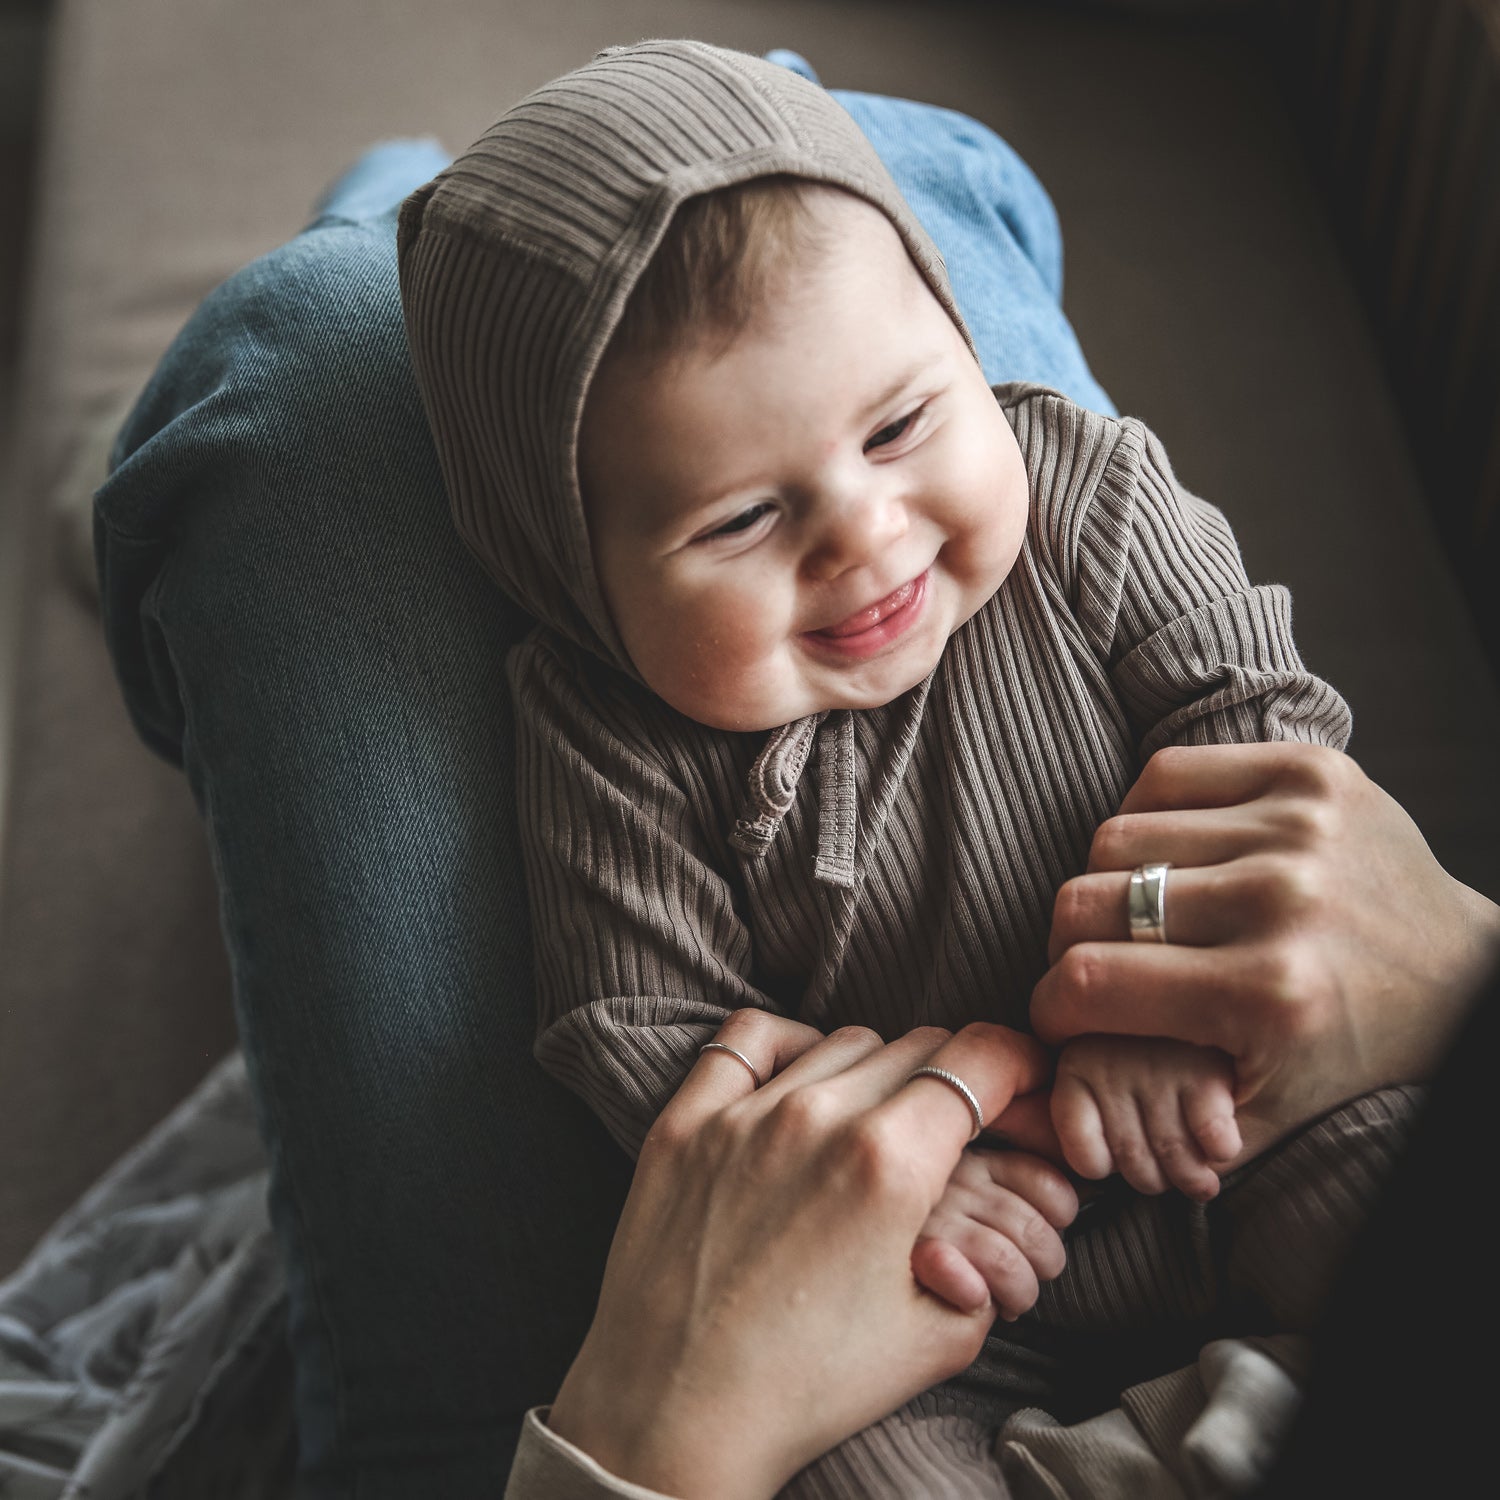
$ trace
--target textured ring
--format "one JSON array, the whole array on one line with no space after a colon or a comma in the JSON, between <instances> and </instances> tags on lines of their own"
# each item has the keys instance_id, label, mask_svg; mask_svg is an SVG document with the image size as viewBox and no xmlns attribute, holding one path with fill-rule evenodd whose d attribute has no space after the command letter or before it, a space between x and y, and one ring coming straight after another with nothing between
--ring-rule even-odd
<instances>
[{"instance_id":1,"label":"textured ring","mask_svg":"<svg viewBox=\"0 0 1500 1500\"><path fill-rule=\"evenodd\" d=\"M974 1130L969 1138L971 1142L979 1136L985 1126L985 1117L978 1099L966 1083L955 1074L948 1070L932 1066L923 1066L910 1074L908 1080L925 1076L934 1078L946 1084L957 1092L964 1100L972 1112L974 1119Z\"/></svg>"},{"instance_id":2,"label":"textured ring","mask_svg":"<svg viewBox=\"0 0 1500 1500\"><path fill-rule=\"evenodd\" d=\"M1171 865L1167 863L1155 863L1138 866L1130 876L1127 907L1131 941L1163 943L1167 941L1165 924L1166 878Z\"/></svg>"},{"instance_id":3,"label":"textured ring","mask_svg":"<svg viewBox=\"0 0 1500 1500\"><path fill-rule=\"evenodd\" d=\"M703 1045L699 1050L700 1054L710 1050L718 1050L726 1053L735 1058L747 1068L754 1079L757 1088L762 1087L763 1081L759 1073L752 1061L744 1054L725 1044L715 1041Z\"/></svg>"}]
</instances>

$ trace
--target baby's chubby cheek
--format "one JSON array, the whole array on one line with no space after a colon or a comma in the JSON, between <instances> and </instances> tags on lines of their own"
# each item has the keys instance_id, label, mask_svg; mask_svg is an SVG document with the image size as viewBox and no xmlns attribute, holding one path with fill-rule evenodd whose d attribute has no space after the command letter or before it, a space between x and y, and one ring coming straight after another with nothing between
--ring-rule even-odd
<instances>
[{"instance_id":1,"label":"baby's chubby cheek","mask_svg":"<svg viewBox=\"0 0 1500 1500\"><path fill-rule=\"evenodd\" d=\"M976 445L969 457L971 468L957 483L956 490L971 497L970 524L957 530L954 558L956 569L976 596L975 607L1000 587L1015 565L1023 545L1031 503L1029 479L1021 452L1007 423L1001 418L992 432L989 444Z\"/></svg>"},{"instance_id":2,"label":"baby's chubby cheek","mask_svg":"<svg viewBox=\"0 0 1500 1500\"><path fill-rule=\"evenodd\" d=\"M723 619L673 622L665 617L647 639L637 639L631 654L635 666L648 687L671 706L696 721L727 730L763 729L781 721L767 702L774 670L749 623Z\"/></svg>"}]
</instances>

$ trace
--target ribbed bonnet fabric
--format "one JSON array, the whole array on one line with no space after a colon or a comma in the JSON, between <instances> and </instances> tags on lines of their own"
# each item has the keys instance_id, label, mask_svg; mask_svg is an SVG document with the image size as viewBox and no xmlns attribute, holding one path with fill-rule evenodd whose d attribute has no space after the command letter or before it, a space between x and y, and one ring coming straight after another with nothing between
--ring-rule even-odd
<instances>
[{"instance_id":1,"label":"ribbed bonnet fabric","mask_svg":"<svg viewBox=\"0 0 1500 1500\"><path fill-rule=\"evenodd\" d=\"M458 530L468 546L504 589L535 618L639 681L609 617L595 574L577 476L576 446L587 389L623 309L679 205L692 196L760 176L785 173L845 188L883 210L899 233L914 263L967 339L940 257L861 130L823 89L776 63L692 40L656 40L603 50L589 63L522 98L447 169L404 201L397 230L401 295L412 358Z\"/></svg>"}]
</instances>

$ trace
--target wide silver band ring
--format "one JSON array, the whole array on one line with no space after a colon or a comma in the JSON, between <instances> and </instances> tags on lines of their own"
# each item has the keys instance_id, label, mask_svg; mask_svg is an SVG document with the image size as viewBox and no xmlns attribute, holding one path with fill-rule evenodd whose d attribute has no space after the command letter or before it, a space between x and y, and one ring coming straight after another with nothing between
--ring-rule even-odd
<instances>
[{"instance_id":1,"label":"wide silver band ring","mask_svg":"<svg viewBox=\"0 0 1500 1500\"><path fill-rule=\"evenodd\" d=\"M1128 890L1128 922L1131 941L1166 943L1166 881L1170 863L1154 863L1140 865L1131 873Z\"/></svg>"},{"instance_id":2,"label":"wide silver band ring","mask_svg":"<svg viewBox=\"0 0 1500 1500\"><path fill-rule=\"evenodd\" d=\"M754 1079L757 1089L763 1085L763 1081L753 1062L744 1054L726 1044L714 1041L703 1045L699 1048L700 1055L704 1052L711 1050L716 1050L724 1052L735 1058L747 1068Z\"/></svg>"},{"instance_id":3,"label":"wide silver band ring","mask_svg":"<svg viewBox=\"0 0 1500 1500\"><path fill-rule=\"evenodd\" d=\"M942 1068L931 1066L924 1066L911 1073L908 1080L926 1076L934 1078L946 1084L958 1093L968 1105L974 1117L974 1129L969 1138L971 1142L979 1136L985 1126L985 1117L978 1099L966 1083L954 1073Z\"/></svg>"}]
</instances>

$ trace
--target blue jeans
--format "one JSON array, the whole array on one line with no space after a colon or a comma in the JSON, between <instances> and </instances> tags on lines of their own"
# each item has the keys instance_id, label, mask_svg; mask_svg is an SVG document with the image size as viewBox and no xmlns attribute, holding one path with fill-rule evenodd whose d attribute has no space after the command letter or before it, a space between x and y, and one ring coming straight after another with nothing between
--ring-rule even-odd
<instances>
[{"instance_id":1,"label":"blue jeans","mask_svg":"<svg viewBox=\"0 0 1500 1500\"><path fill-rule=\"evenodd\" d=\"M527 624L458 542L408 361L395 277L394 204L447 161L433 143L379 146L335 186L304 233L235 276L206 300L173 344L124 428L95 515L106 635L132 719L147 743L186 772L211 841L243 1047L272 1164L272 1215L288 1267L303 1493L323 1497L499 1496L525 1408L551 1398L584 1331L630 1168L593 1119L532 1062L531 951L513 805L512 723L503 661ZM1011 150L975 121L920 104L843 94L943 251L991 380L1038 378L1108 411L1059 306L1060 238L1047 195Z\"/></svg>"}]
</instances>

